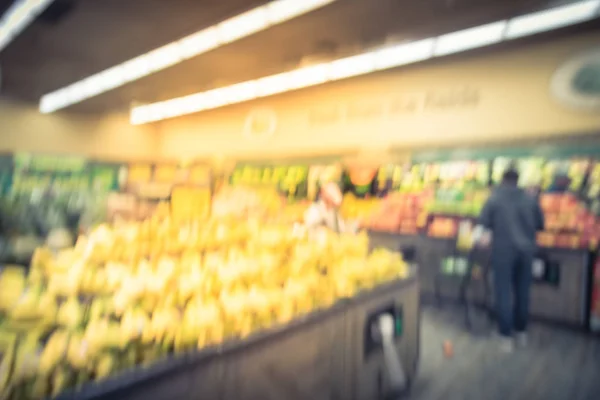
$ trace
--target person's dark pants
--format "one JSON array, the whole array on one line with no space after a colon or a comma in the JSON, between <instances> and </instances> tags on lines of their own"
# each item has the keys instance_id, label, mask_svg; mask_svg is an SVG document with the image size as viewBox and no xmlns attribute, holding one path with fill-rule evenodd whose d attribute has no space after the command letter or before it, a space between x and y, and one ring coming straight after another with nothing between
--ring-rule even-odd
<instances>
[{"instance_id":1,"label":"person's dark pants","mask_svg":"<svg viewBox=\"0 0 600 400\"><path fill-rule=\"evenodd\" d=\"M532 279L532 266L534 255L514 249L507 249L503 251L496 251L492 258L492 264L494 275L494 283L496 314L499 327L499 331L502 336L509 336L516 332L526 332L529 316L530 290Z\"/></svg>"}]
</instances>

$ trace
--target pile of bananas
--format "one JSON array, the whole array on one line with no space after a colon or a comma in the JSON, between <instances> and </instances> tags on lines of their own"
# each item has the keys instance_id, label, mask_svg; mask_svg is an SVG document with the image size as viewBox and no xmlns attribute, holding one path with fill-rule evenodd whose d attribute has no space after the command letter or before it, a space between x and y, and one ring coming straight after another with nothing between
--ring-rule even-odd
<instances>
[{"instance_id":1,"label":"pile of bananas","mask_svg":"<svg viewBox=\"0 0 600 400\"><path fill-rule=\"evenodd\" d=\"M78 240L74 247L55 254L43 248L37 250L28 273L14 268L4 269L0 281L0 351L3 356L0 368L0 388L8 398L36 399L55 395L93 380L101 380L124 369L147 365L168 354L184 352L219 344L226 340L245 337L263 329L288 322L299 316L331 305L339 299L353 296L360 291L390 280L406 277L409 269L399 255L379 248L369 253L367 235L341 236L323 232L311 237L291 229L289 225L270 225L251 220L212 220L175 224L167 215L157 216L145 221L114 226L102 225Z\"/></svg>"}]
</instances>

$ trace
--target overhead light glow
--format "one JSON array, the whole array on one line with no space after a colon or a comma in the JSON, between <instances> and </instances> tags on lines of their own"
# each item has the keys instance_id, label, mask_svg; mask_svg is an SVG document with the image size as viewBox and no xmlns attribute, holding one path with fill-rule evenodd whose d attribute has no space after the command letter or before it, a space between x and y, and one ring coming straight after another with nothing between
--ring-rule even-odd
<instances>
[{"instance_id":1,"label":"overhead light glow","mask_svg":"<svg viewBox=\"0 0 600 400\"><path fill-rule=\"evenodd\" d=\"M212 27L207 29L206 29L188 36L179 41L181 54L184 59L188 59L216 48L219 46L219 34L217 28Z\"/></svg>"},{"instance_id":2,"label":"overhead light glow","mask_svg":"<svg viewBox=\"0 0 600 400\"><path fill-rule=\"evenodd\" d=\"M292 85L291 74L288 72L270 76L257 80L257 94L259 97L263 97L285 92L292 89Z\"/></svg>"},{"instance_id":3,"label":"overhead light glow","mask_svg":"<svg viewBox=\"0 0 600 400\"><path fill-rule=\"evenodd\" d=\"M266 28L269 26L267 18L267 11L264 7L260 7L242 14L220 23L218 27L219 38L222 43L228 43L253 34Z\"/></svg>"},{"instance_id":4,"label":"overhead light glow","mask_svg":"<svg viewBox=\"0 0 600 400\"><path fill-rule=\"evenodd\" d=\"M119 74L113 74L109 84L100 78L106 71L101 72L86 79L88 85L93 82L99 85L84 91L85 96L66 96L64 91L60 90L44 95L40 102L40 112L45 113L50 113L77 103L116 88L177 64L181 62L243 38L283 22L302 15L331 3L337 0L276 0L266 5L260 6L172 43L111 68L119 70ZM32 0L37 3L43 0Z\"/></svg>"},{"instance_id":5,"label":"overhead light glow","mask_svg":"<svg viewBox=\"0 0 600 400\"><path fill-rule=\"evenodd\" d=\"M294 18L333 2L337 0L304 0L300 1L296 0L275 0L266 6L268 15L269 22L272 24L280 23Z\"/></svg>"},{"instance_id":6,"label":"overhead light glow","mask_svg":"<svg viewBox=\"0 0 600 400\"><path fill-rule=\"evenodd\" d=\"M434 56L441 56L485 46L491 45L502 41L504 32L506 25L506 20L497 22L464 30L444 35L438 37L435 43Z\"/></svg>"},{"instance_id":7,"label":"overhead light glow","mask_svg":"<svg viewBox=\"0 0 600 400\"><path fill-rule=\"evenodd\" d=\"M490 45L513 38L508 33L507 27L514 21L522 21L529 16L515 18L509 22L501 21L440 36L393 46L379 50L274 75L176 99L133 108L130 117L131 123L137 125L211 109L308 87L380 70L388 69L450 54ZM572 6L564 6L550 12L573 10ZM600 0L586 1L587 7L593 2L597 7ZM531 30L526 35L531 35L540 32L536 30ZM574 23L584 21L579 18Z\"/></svg>"},{"instance_id":8,"label":"overhead light glow","mask_svg":"<svg viewBox=\"0 0 600 400\"><path fill-rule=\"evenodd\" d=\"M18 35L41 13L54 1L52 0L18 0L8 9L0 20L0 52L4 50L9 43Z\"/></svg>"},{"instance_id":9,"label":"overhead light glow","mask_svg":"<svg viewBox=\"0 0 600 400\"><path fill-rule=\"evenodd\" d=\"M330 64L330 75L331 79L341 79L369 73L375 71L375 57L374 53L366 53L359 55L350 57L335 61Z\"/></svg>"},{"instance_id":10,"label":"overhead light glow","mask_svg":"<svg viewBox=\"0 0 600 400\"><path fill-rule=\"evenodd\" d=\"M409 64L425 60L432 57L435 39L426 39L414 42L398 45L386 48L379 51L375 54L375 67L377 70L381 70Z\"/></svg>"},{"instance_id":11,"label":"overhead light glow","mask_svg":"<svg viewBox=\"0 0 600 400\"><path fill-rule=\"evenodd\" d=\"M587 21L597 17L600 10L600 0L587 0L575 3L514 18L508 24L506 35L506 39L512 39L544 32L569 26Z\"/></svg>"},{"instance_id":12,"label":"overhead light glow","mask_svg":"<svg viewBox=\"0 0 600 400\"><path fill-rule=\"evenodd\" d=\"M325 83L329 80L328 71L328 64L320 64L312 66L301 68L290 73L290 89L298 89L321 84Z\"/></svg>"}]
</instances>

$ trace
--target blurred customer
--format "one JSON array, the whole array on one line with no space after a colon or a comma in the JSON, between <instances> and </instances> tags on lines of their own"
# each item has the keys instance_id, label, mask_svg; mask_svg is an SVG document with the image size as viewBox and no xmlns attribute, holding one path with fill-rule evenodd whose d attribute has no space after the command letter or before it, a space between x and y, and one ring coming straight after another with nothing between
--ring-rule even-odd
<instances>
[{"instance_id":1,"label":"blurred customer","mask_svg":"<svg viewBox=\"0 0 600 400\"><path fill-rule=\"evenodd\" d=\"M309 229L326 228L337 233L355 231L355 227L343 220L339 212L341 206L343 201L343 195L339 186L334 181L323 185L320 190L319 200L312 204L305 214L304 218L305 224Z\"/></svg>"},{"instance_id":2,"label":"blurred customer","mask_svg":"<svg viewBox=\"0 0 600 400\"><path fill-rule=\"evenodd\" d=\"M529 302L533 260L537 249L536 240L536 233L544 229L544 218L537 199L518 187L519 173L511 168L505 172L501 183L494 191L483 208L480 218L480 223L492 235L480 235L479 243L485 245L491 244L491 259L494 276L495 303L502 350L510 352L514 347L513 334L519 345L526 345L529 314Z\"/></svg>"}]
</instances>

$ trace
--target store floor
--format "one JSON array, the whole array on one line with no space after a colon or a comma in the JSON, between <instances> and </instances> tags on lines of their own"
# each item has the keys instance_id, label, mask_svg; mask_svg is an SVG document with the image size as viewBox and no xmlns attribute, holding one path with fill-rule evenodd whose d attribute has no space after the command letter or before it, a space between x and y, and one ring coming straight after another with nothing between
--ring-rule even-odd
<instances>
[{"instance_id":1,"label":"store floor","mask_svg":"<svg viewBox=\"0 0 600 400\"><path fill-rule=\"evenodd\" d=\"M439 309L430 306L424 308L422 319L421 358L418 378L410 396L410 400L542 400L600 400L600 338L541 324L534 324L531 328L531 343L529 347L508 355L500 352L490 337L475 337L465 331L462 314L456 309ZM454 354L453 358L445 358L442 347L445 340L453 342Z\"/></svg>"}]
</instances>

